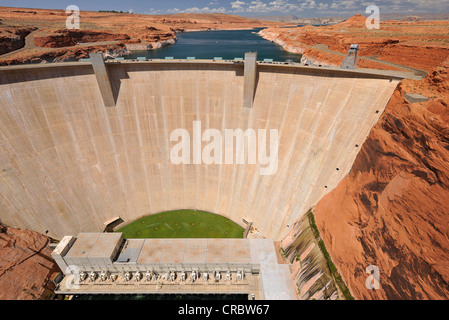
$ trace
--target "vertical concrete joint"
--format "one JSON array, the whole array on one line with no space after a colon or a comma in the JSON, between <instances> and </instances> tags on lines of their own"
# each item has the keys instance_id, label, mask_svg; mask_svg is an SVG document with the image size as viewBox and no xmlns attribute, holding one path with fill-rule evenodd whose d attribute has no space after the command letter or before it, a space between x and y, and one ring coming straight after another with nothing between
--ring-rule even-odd
<instances>
[{"instance_id":1,"label":"vertical concrete joint","mask_svg":"<svg viewBox=\"0 0 449 320\"><path fill-rule=\"evenodd\" d=\"M102 53L90 53L90 57L99 87L103 100L105 107L115 107L116 104L115 101L109 76L107 70Z\"/></svg>"},{"instance_id":2,"label":"vertical concrete joint","mask_svg":"<svg viewBox=\"0 0 449 320\"><path fill-rule=\"evenodd\" d=\"M257 66L257 52L245 52L244 68L244 72L243 105L244 108L252 108L254 100L256 88Z\"/></svg>"}]
</instances>

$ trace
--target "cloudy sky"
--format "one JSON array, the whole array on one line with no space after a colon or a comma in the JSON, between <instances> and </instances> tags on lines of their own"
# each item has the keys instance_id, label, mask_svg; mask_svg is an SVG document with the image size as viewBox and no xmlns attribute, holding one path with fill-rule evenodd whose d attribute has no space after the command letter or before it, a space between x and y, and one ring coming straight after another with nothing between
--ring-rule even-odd
<instances>
[{"instance_id":1,"label":"cloudy sky","mask_svg":"<svg viewBox=\"0 0 449 320\"><path fill-rule=\"evenodd\" d=\"M432 13L438 13L449 12L449 0L377 0L373 1L365 0L119 0L67 0L0 0L0 5L18 7L63 9L69 5L76 5L82 10L118 10L125 11L132 10L136 13L149 14L165 14L189 12L238 14L243 16L266 15L282 15L291 14L302 17L345 16L360 13L364 13L367 6L373 4L380 8L380 12L405 14Z\"/></svg>"}]
</instances>

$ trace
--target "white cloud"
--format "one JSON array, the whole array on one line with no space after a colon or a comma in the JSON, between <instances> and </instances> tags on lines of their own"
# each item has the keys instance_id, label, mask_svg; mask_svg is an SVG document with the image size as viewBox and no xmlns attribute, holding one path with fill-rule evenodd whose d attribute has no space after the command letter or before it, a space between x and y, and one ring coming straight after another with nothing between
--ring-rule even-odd
<instances>
[{"instance_id":1,"label":"white cloud","mask_svg":"<svg viewBox=\"0 0 449 320\"><path fill-rule=\"evenodd\" d=\"M177 8L167 10L167 13L171 14L184 13L226 13L227 10L223 7L217 8L212 8L205 6L207 7L200 8L196 7L186 8L188 9L181 10Z\"/></svg>"},{"instance_id":2,"label":"white cloud","mask_svg":"<svg viewBox=\"0 0 449 320\"><path fill-rule=\"evenodd\" d=\"M439 12L444 8L449 8L449 0L372 0L338 0L229 0L229 5L225 6L222 1L216 0L208 0L209 4L203 7L192 7L185 9L180 9L176 8L164 11L152 9L144 13L151 14L176 13L211 13L248 14L298 14L299 12L306 11L305 16L342 15L348 15L365 12L365 8L370 4L374 4L380 7L381 13L391 12L409 14L414 11L418 13L429 12ZM221 3L224 6L218 7Z\"/></svg>"},{"instance_id":3,"label":"white cloud","mask_svg":"<svg viewBox=\"0 0 449 320\"><path fill-rule=\"evenodd\" d=\"M232 9L231 13L271 13L281 13L285 14L298 12L303 10L298 4L292 3L288 0L272 0L270 1L254 0L246 2L237 0L230 3ZM313 0L306 0L309 1L315 1Z\"/></svg>"},{"instance_id":4,"label":"white cloud","mask_svg":"<svg viewBox=\"0 0 449 320\"><path fill-rule=\"evenodd\" d=\"M313 0L306 0L301 4L301 8L306 9L314 9L316 6L316 2Z\"/></svg>"},{"instance_id":5,"label":"white cloud","mask_svg":"<svg viewBox=\"0 0 449 320\"><path fill-rule=\"evenodd\" d=\"M234 7L242 7L240 6L245 5L248 3L241 1L237 1L239 0L232 2L231 1L231 5L234 9Z\"/></svg>"},{"instance_id":6,"label":"white cloud","mask_svg":"<svg viewBox=\"0 0 449 320\"><path fill-rule=\"evenodd\" d=\"M267 12L267 4L263 3L261 0L257 0L255 1L251 1L250 6L247 7L246 11L249 12Z\"/></svg>"},{"instance_id":7,"label":"white cloud","mask_svg":"<svg viewBox=\"0 0 449 320\"><path fill-rule=\"evenodd\" d=\"M246 3L242 1L237 1L231 2L231 8L235 10L233 11L237 13L240 12L244 12L245 10L243 6L247 4Z\"/></svg>"},{"instance_id":8,"label":"white cloud","mask_svg":"<svg viewBox=\"0 0 449 320\"><path fill-rule=\"evenodd\" d=\"M164 13L161 11L163 10L159 10L152 8L150 8L150 9L144 12L144 14L152 15L156 15Z\"/></svg>"},{"instance_id":9,"label":"white cloud","mask_svg":"<svg viewBox=\"0 0 449 320\"><path fill-rule=\"evenodd\" d=\"M317 10L327 10L329 6L327 3L319 3L318 8L317 6Z\"/></svg>"},{"instance_id":10,"label":"white cloud","mask_svg":"<svg viewBox=\"0 0 449 320\"><path fill-rule=\"evenodd\" d=\"M170 14L174 14L181 13L181 10L177 8L175 8L171 9L167 10L166 14L167 13Z\"/></svg>"},{"instance_id":11,"label":"white cloud","mask_svg":"<svg viewBox=\"0 0 449 320\"><path fill-rule=\"evenodd\" d=\"M332 3L330 7L332 9L338 9L339 8L339 4L337 3Z\"/></svg>"}]
</instances>

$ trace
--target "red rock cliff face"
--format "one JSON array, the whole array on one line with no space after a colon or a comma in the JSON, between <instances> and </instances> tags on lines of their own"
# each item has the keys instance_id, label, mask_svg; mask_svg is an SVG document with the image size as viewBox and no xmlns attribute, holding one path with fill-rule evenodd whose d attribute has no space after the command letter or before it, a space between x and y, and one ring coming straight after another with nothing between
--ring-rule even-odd
<instances>
[{"instance_id":1,"label":"red rock cliff face","mask_svg":"<svg viewBox=\"0 0 449 320\"><path fill-rule=\"evenodd\" d=\"M129 53L124 44L119 43L117 44L101 45L77 47L60 48L43 53L42 52L30 50L22 54L17 54L12 58L0 60L0 66L7 65L13 65L27 63L40 63L44 61L60 62L75 61L82 58L89 58L89 53L96 53L94 52L102 53L106 56L115 57L124 55Z\"/></svg>"},{"instance_id":2,"label":"red rock cliff face","mask_svg":"<svg viewBox=\"0 0 449 320\"><path fill-rule=\"evenodd\" d=\"M5 54L18 49L24 47L25 43L25 37L35 29L31 28L20 28L18 29L6 29L0 30L0 55Z\"/></svg>"},{"instance_id":3,"label":"red rock cliff face","mask_svg":"<svg viewBox=\"0 0 449 320\"><path fill-rule=\"evenodd\" d=\"M39 33L34 36L33 40L35 45L39 47L53 48L57 48L73 46L77 45L79 43L102 42L105 41L119 41L128 40L131 38L125 34L117 34L108 32L104 32L92 30L71 30L63 29L61 30L51 31Z\"/></svg>"},{"instance_id":4,"label":"red rock cliff face","mask_svg":"<svg viewBox=\"0 0 449 320\"><path fill-rule=\"evenodd\" d=\"M0 300L30 300L43 299L51 297L53 288L49 278L57 271L57 267L51 257L51 249L49 248L50 238L35 232L26 230L22 230L6 227L0 224Z\"/></svg>"},{"instance_id":5,"label":"red rock cliff face","mask_svg":"<svg viewBox=\"0 0 449 320\"><path fill-rule=\"evenodd\" d=\"M398 87L379 122L375 125L357 157L350 174L333 191L323 198L315 208L316 220L326 246L352 293L357 299L449 299L449 111L448 107L449 97L448 59L444 64L421 81L406 80ZM367 290L365 283L369 275L365 273L366 267L374 264L380 268L380 290ZM409 103L404 97L406 89L408 93L416 89L432 99L426 103Z\"/></svg>"}]
</instances>

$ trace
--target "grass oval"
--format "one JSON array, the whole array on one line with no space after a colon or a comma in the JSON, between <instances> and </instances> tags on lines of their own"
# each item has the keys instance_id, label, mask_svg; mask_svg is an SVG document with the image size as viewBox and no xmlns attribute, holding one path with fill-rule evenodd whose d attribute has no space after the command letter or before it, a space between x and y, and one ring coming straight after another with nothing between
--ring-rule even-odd
<instances>
[{"instance_id":1,"label":"grass oval","mask_svg":"<svg viewBox=\"0 0 449 320\"><path fill-rule=\"evenodd\" d=\"M243 238L244 229L236 223L222 216L205 211L185 210L174 210L146 216L127 225L117 231L123 233L124 238Z\"/></svg>"}]
</instances>

